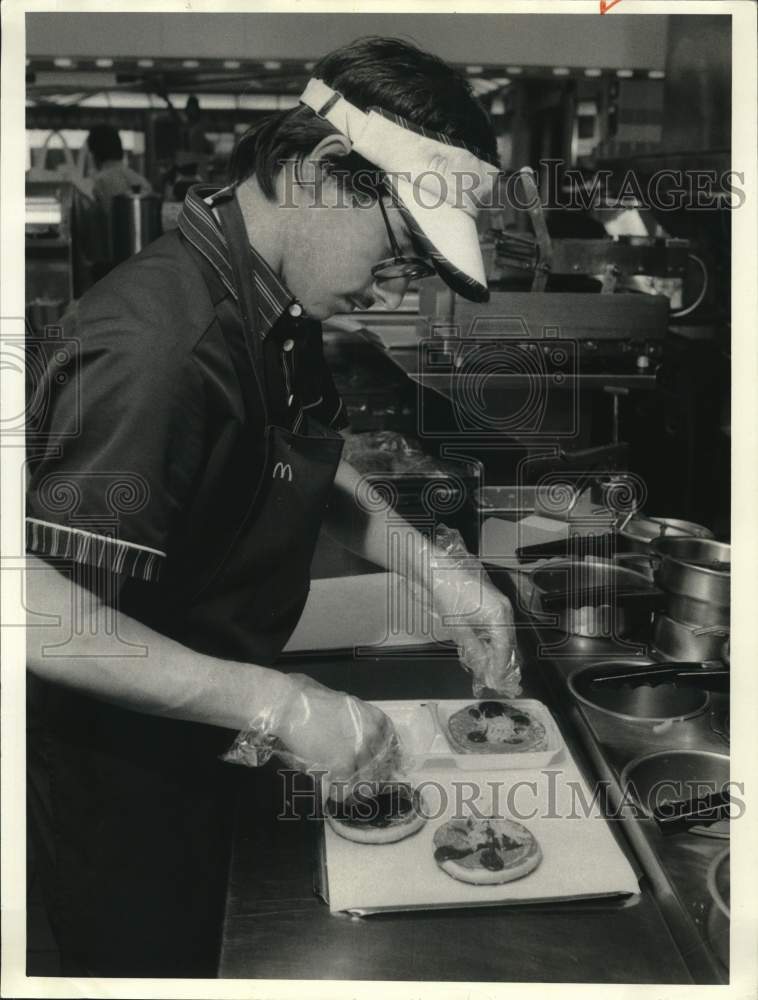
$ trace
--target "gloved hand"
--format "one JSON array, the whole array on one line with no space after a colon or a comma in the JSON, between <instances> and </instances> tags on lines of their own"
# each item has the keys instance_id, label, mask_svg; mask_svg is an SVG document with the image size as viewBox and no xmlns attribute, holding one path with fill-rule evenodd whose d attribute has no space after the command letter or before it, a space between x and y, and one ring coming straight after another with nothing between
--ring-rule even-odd
<instances>
[{"instance_id":1,"label":"gloved hand","mask_svg":"<svg viewBox=\"0 0 758 1000\"><path fill-rule=\"evenodd\" d=\"M334 798L346 797L358 781L378 781L394 777L400 765L400 749L392 721L379 709L350 695L330 689L304 675L290 674L285 696L251 721L248 729L240 733L223 759L255 767L264 763L274 754L288 767L312 773L321 778L323 793Z\"/></svg>"},{"instance_id":2,"label":"gloved hand","mask_svg":"<svg viewBox=\"0 0 758 1000\"><path fill-rule=\"evenodd\" d=\"M468 552L458 531L439 526L435 533L435 549L431 557L431 585L432 611L447 636L458 645L461 663L473 675L473 694L479 698L485 690L508 697L516 697L520 692L520 671L511 603L491 582L480 562Z\"/></svg>"}]
</instances>

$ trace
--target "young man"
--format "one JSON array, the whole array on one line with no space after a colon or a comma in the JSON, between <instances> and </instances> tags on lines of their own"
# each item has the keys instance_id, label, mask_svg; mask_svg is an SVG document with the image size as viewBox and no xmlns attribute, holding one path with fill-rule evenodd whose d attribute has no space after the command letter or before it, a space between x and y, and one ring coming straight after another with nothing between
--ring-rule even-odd
<instances>
[{"instance_id":1,"label":"young man","mask_svg":"<svg viewBox=\"0 0 758 1000\"><path fill-rule=\"evenodd\" d=\"M384 510L366 509L357 501L359 476L340 460L342 408L322 356L320 320L376 301L394 309L412 280L436 271L462 295L485 301L487 294L474 216L495 182L495 142L489 122L461 77L434 57L393 39L366 39L319 62L297 108L278 115L244 137L234 159L234 184L221 192L197 187L187 197L180 225L108 276L81 300L66 332L79 340L78 367L50 403L48 452L33 464L28 502L30 702L35 710L30 728L30 826L67 974L214 976L229 838L229 771L218 759L234 730L252 730L263 747L274 736L295 765L339 780L392 773L393 733L390 721L371 705L271 667L294 628L308 594L310 563L321 522L354 551L430 590L436 613L462 616L454 635L478 683L506 688L515 668L510 605L473 570L430 574L443 557L409 527L403 556L390 556Z\"/></svg>"}]
</instances>

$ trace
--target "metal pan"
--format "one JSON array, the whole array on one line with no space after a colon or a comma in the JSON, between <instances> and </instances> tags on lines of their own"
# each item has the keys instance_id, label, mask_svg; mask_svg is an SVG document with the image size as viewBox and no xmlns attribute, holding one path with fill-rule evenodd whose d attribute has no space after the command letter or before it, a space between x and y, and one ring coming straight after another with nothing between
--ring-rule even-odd
<instances>
[{"instance_id":1,"label":"metal pan","mask_svg":"<svg viewBox=\"0 0 758 1000\"><path fill-rule=\"evenodd\" d=\"M650 544L658 538L681 537L694 537L704 539L713 539L713 534L708 528L693 522L673 518L645 516L635 516L629 520L625 526L618 531L620 536L624 541L626 551L645 552L649 551Z\"/></svg>"},{"instance_id":2,"label":"metal pan","mask_svg":"<svg viewBox=\"0 0 758 1000\"><path fill-rule=\"evenodd\" d=\"M557 614L557 627L566 633L592 638L631 635L647 631L651 624L653 611L665 604L665 595L641 575L609 561L599 560L560 560L541 565L530 574L532 585L531 610L536 615Z\"/></svg>"},{"instance_id":3,"label":"metal pan","mask_svg":"<svg viewBox=\"0 0 758 1000\"><path fill-rule=\"evenodd\" d=\"M708 661L721 659L725 639L729 634L729 627L720 625L708 626L690 625L663 614L657 614L655 620L653 636L653 643L656 650L668 659L690 661Z\"/></svg>"},{"instance_id":4,"label":"metal pan","mask_svg":"<svg viewBox=\"0 0 758 1000\"><path fill-rule=\"evenodd\" d=\"M731 545L708 539L684 538L659 538L652 543L651 550L658 563L655 580L667 593L722 607L730 607L730 581Z\"/></svg>"}]
</instances>

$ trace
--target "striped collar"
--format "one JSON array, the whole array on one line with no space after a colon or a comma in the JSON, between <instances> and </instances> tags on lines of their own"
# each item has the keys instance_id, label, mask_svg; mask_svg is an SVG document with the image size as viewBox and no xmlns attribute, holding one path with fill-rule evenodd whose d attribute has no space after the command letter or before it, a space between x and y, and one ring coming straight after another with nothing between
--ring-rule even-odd
<instances>
[{"instance_id":1,"label":"striped collar","mask_svg":"<svg viewBox=\"0 0 758 1000\"><path fill-rule=\"evenodd\" d=\"M178 222L178 227L184 237L208 260L232 295L236 298L231 264L226 239L207 199L219 193L221 189L206 185L195 185L188 191ZM261 336L265 337L283 313L296 302L295 298L273 271L267 262L251 244L250 249L250 265L255 283Z\"/></svg>"}]
</instances>

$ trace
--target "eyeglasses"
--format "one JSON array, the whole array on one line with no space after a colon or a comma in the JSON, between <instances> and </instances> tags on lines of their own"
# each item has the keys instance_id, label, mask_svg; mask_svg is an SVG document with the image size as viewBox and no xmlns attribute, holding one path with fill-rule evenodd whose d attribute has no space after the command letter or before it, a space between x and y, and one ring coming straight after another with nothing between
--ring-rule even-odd
<instances>
[{"instance_id":1,"label":"eyeglasses","mask_svg":"<svg viewBox=\"0 0 758 1000\"><path fill-rule=\"evenodd\" d=\"M393 233L382 197L379 196L378 201L390 242L392 256L381 261L372 268L372 276L379 280L388 280L397 279L416 280L431 276L436 273L434 267L426 261L418 257L408 257L401 254L400 248Z\"/></svg>"}]
</instances>

